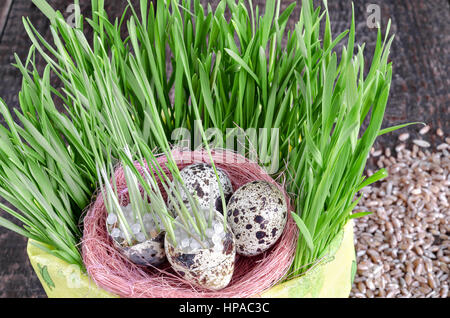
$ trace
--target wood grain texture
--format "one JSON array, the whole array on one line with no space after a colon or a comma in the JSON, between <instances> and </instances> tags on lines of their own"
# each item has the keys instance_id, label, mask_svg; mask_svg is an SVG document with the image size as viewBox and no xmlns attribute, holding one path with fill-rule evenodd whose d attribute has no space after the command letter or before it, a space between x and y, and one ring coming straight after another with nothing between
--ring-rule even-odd
<instances>
[{"instance_id":1,"label":"wood grain texture","mask_svg":"<svg viewBox=\"0 0 450 318\"><path fill-rule=\"evenodd\" d=\"M378 4L380 8L382 30L384 30L390 18L392 20L391 33L395 35L390 58L393 64L393 83L383 126L386 127L402 123L420 121L430 125L433 133L439 128L443 129L446 135L450 135L450 78L449 74L450 60L450 3L446 0L422 1L379 1L357 1L355 5L357 44L366 43L366 57L371 60L376 41L376 30L367 28L367 17L366 10L369 3ZM329 9L334 33L337 34L348 28L351 17L351 3L347 1L329 1ZM397 143L397 138L400 133L407 131L412 135L412 139L417 137L421 126L414 126L379 138L377 146L391 147ZM437 145L444 140L431 134L426 137L432 144Z\"/></svg>"},{"instance_id":2,"label":"wood grain texture","mask_svg":"<svg viewBox=\"0 0 450 318\"><path fill-rule=\"evenodd\" d=\"M49 23L36 7L28 0L14 0L5 29L4 35L0 44L0 96L10 108L18 107L18 96L21 86L21 76L17 69L11 65L14 61L15 52L23 61L26 57L31 43L27 36L22 23L22 17L29 17L36 28L46 39L50 39ZM45 293L37 277L32 269L26 253L26 244L27 240L0 227L0 298L7 297L46 297ZM106 1L105 8L111 17L120 16L127 2L126 0ZM67 7L74 1L68 0L50 0L52 7L59 10L68 18L72 12ZM82 12L89 16L89 5L90 1L80 0ZM42 67L43 63L42 58L38 57L36 63ZM11 217L0 212L2 216L14 221ZM131 1L137 4L137 0ZM0 120L3 124L3 119Z\"/></svg>"},{"instance_id":3,"label":"wood grain texture","mask_svg":"<svg viewBox=\"0 0 450 318\"><path fill-rule=\"evenodd\" d=\"M32 269L26 253L26 239L8 231L0 227L0 297L44 297L45 295L37 277L34 273ZM14 62L13 55L15 51L23 58L26 53L25 49L29 44L22 26L22 15L28 15L35 21L41 20L41 16L32 6L30 1L15 1L11 9L8 20L5 25L5 31L0 44L0 77L2 85L0 85L0 95L9 106L16 106L17 102L17 95L21 84L21 80L19 74L10 64ZM44 29L43 22L37 24L40 30Z\"/></svg>"},{"instance_id":4,"label":"wood grain texture","mask_svg":"<svg viewBox=\"0 0 450 318\"><path fill-rule=\"evenodd\" d=\"M6 24L10 10L12 6L13 0L3 0L3 1L0 5L0 43L3 34L4 28Z\"/></svg>"},{"instance_id":5,"label":"wood grain texture","mask_svg":"<svg viewBox=\"0 0 450 318\"><path fill-rule=\"evenodd\" d=\"M391 57L394 67L393 85L385 118L384 127L406 122L421 121L431 125L433 133L439 126L448 137L450 133L450 89L450 3L446 0L423 1L419 0L363 0L355 2L357 44L366 43L366 59L371 59L376 39L376 30L367 28L367 4L378 4L380 8L382 30L390 18L392 22L392 32L397 34L393 43ZM28 0L14 0L0 45L0 95L11 108L17 106L21 80L19 72L10 64L14 62L13 54L17 53L22 60L26 57L30 43L22 25L22 16L28 16L39 31L49 39L48 21ZM0 228L0 297L46 297L30 265L25 250L26 240L17 235ZM350 27L351 15L351 1L328 0L333 32L335 36ZM106 1L107 10L111 16L118 16L122 11L125 0ZM392 147L396 142L399 131L380 138L376 146ZM67 7L73 0L49 0L50 4L68 16ZM287 27L292 29L298 19L300 6L297 6ZM443 140L431 135L424 137L434 145L438 145ZM416 138L419 127L410 127L400 132L408 131ZM81 0L83 14L89 11L88 0ZM0 0L0 22L5 2ZM255 5L263 6L266 1L252 0ZM215 0L207 2L214 7L219 1ZM291 1L282 1L284 9ZM42 60L37 61L42 64Z\"/></svg>"}]
</instances>

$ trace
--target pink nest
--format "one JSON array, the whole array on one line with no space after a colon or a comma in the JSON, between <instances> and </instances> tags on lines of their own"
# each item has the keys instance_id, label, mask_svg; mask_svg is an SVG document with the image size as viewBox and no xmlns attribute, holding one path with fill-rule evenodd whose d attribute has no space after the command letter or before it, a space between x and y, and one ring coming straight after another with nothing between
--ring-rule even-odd
<instances>
[{"instance_id":1,"label":"pink nest","mask_svg":"<svg viewBox=\"0 0 450 318\"><path fill-rule=\"evenodd\" d=\"M98 286L112 293L122 297L171 298L188 298L203 297L226 298L236 297L240 298L257 296L266 290L280 282L287 273L293 261L298 235L298 229L289 213L288 221L285 230L276 244L269 250L261 255L254 257L236 257L235 269L230 285L219 291L211 291L199 288L191 285L176 274L168 263L159 268L148 268L139 266L130 262L115 249L106 229L106 221L107 213L102 196L98 195L95 201L89 209L84 219L84 235L82 245L83 260L89 275ZM226 171L231 179L234 191L249 182L260 180L269 182L276 185L286 196L289 211L291 211L288 196L282 186L274 181L259 165L229 151L213 151L212 156L216 166ZM192 164L201 162L210 163L209 157L205 151L186 152L174 151L173 155L180 169ZM118 191L126 193L126 184L122 170L120 167L116 172ZM167 161L166 157L160 156L157 160L163 169Z\"/></svg>"}]
</instances>

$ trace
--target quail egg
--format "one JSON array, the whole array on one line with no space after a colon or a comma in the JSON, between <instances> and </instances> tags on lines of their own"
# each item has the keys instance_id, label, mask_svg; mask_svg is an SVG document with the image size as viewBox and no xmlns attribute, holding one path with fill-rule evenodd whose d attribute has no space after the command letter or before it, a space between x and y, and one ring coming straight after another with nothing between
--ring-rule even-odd
<instances>
[{"instance_id":1,"label":"quail egg","mask_svg":"<svg viewBox=\"0 0 450 318\"><path fill-rule=\"evenodd\" d=\"M180 171L181 177L187 189L191 195L196 195L198 199L199 208L205 209L209 210L211 206L222 213L223 211L219 185L213 167L205 163L198 163L186 167ZM227 202L233 191L231 181L226 173L221 169L217 167L217 171L222 188L224 192L225 199ZM175 214L174 202L172 202L172 196L169 196L167 204L170 211ZM186 193L181 189L180 194L186 207L190 206Z\"/></svg>"},{"instance_id":2,"label":"quail egg","mask_svg":"<svg viewBox=\"0 0 450 318\"><path fill-rule=\"evenodd\" d=\"M156 225L151 215L146 213L143 217L143 223L145 230L143 230L132 210L131 205L125 207L121 207L123 214L129 224L132 234L123 226L116 214L112 213L109 214L106 221L107 230L111 238L116 249L123 255L133 263L142 266L161 266L166 260L164 245L165 232L162 228L161 224ZM131 243L127 240L127 236L131 238Z\"/></svg>"},{"instance_id":3,"label":"quail egg","mask_svg":"<svg viewBox=\"0 0 450 318\"><path fill-rule=\"evenodd\" d=\"M225 229L223 223L223 215L214 210L215 218L213 224L210 228L206 229L206 233L201 243L188 235L183 229L175 229L176 247L172 242L167 233L164 242L167 258L172 267L183 279L196 286L211 290L220 290L226 287L230 283L234 270L235 264L236 248L234 236L229 226Z\"/></svg>"},{"instance_id":4,"label":"quail egg","mask_svg":"<svg viewBox=\"0 0 450 318\"><path fill-rule=\"evenodd\" d=\"M227 208L228 223L232 229L236 239L237 253L244 256L256 256L266 251L275 244L283 232L287 222L287 203L284 194L273 184L263 181L256 181L244 185L235 192L230 199Z\"/></svg>"}]
</instances>

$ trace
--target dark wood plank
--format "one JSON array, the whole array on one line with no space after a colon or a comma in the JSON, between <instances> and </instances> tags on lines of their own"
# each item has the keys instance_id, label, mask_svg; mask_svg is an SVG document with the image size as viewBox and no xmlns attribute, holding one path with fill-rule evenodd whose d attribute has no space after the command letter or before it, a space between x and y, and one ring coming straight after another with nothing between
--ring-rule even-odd
<instances>
[{"instance_id":1,"label":"dark wood plank","mask_svg":"<svg viewBox=\"0 0 450 318\"><path fill-rule=\"evenodd\" d=\"M26 58L31 43L27 36L22 23L22 16L29 17L36 28L47 39L51 39L48 21L29 0L14 0L14 1L0 46L0 96L10 108L17 107L18 103L18 94L20 90L22 79L17 69L11 65L14 61L15 52L22 60ZM37 277L33 271L26 253L26 244L27 240L0 227L0 298L9 297L46 297L45 293ZM121 0L119 1L106 1L105 8L112 17L120 15L128 1ZM69 17L71 13L68 9L68 4L74 1L62 0L49 0L52 7L61 11L65 16ZM89 5L90 1L80 1L83 14L89 15L90 10ZM12 218L0 211L1 215L15 222ZM39 56L36 63L43 65L43 60ZM137 0L131 1L137 4Z\"/></svg>"},{"instance_id":2,"label":"dark wood plank","mask_svg":"<svg viewBox=\"0 0 450 318\"><path fill-rule=\"evenodd\" d=\"M392 47L390 59L393 64L393 83L383 126L386 127L402 123L420 121L430 124L433 134L439 127L445 132L446 136L450 136L450 92L448 88L450 84L449 68L450 64L450 5L447 0L423 1L398 1L380 0L372 3L380 5L382 31L385 30L388 20L392 21L391 32L395 37ZM357 44L366 43L366 58L371 59L376 41L376 30L367 28L366 17L366 6L373 2L356 1L355 5ZM349 27L351 16L351 1L328 1L334 35ZM407 131L411 134L412 138L419 138L418 132L422 126L415 126L378 138L377 147L393 147L397 142L397 138L400 133ZM434 145L440 144L443 140L431 133L424 137Z\"/></svg>"},{"instance_id":3,"label":"dark wood plank","mask_svg":"<svg viewBox=\"0 0 450 318\"><path fill-rule=\"evenodd\" d=\"M0 42L3 34L4 28L6 24L8 17L13 1L14 0L4 0L0 5Z\"/></svg>"},{"instance_id":4,"label":"dark wood plank","mask_svg":"<svg viewBox=\"0 0 450 318\"><path fill-rule=\"evenodd\" d=\"M0 227L0 297L46 297L41 285L31 266L26 253L26 246L27 240L20 236L10 232ZM21 22L22 16L30 16L36 21L42 18L31 5L31 1L15 1L9 14L9 18L5 26L4 35L0 44L0 76L2 85L0 85L0 95L9 106L17 106L17 96L21 83L20 76L11 64L14 60L13 55L15 51L23 58L26 53L25 48L30 45L27 39ZM8 216L5 217L17 223L17 222ZM41 26L39 30L44 30Z\"/></svg>"}]
</instances>

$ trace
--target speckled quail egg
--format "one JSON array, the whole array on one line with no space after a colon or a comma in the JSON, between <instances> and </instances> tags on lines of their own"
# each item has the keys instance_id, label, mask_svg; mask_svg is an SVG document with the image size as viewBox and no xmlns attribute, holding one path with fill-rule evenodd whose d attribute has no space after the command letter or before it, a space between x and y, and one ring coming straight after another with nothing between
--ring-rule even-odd
<instances>
[{"instance_id":1,"label":"speckled quail egg","mask_svg":"<svg viewBox=\"0 0 450 318\"><path fill-rule=\"evenodd\" d=\"M200 208L209 210L212 205L218 212L223 212L222 203L220 192L219 184L213 168L212 166L205 163L197 163L186 167L180 171L181 177L187 189L191 195L197 195L199 206ZM222 188L224 192L226 202L232 194L233 190L231 181L225 171L217 167L217 171ZM172 196L169 195L167 203L169 211L175 214L176 210L172 201ZM186 207L190 206L186 193L181 188L180 194Z\"/></svg>"},{"instance_id":2,"label":"speckled quail egg","mask_svg":"<svg viewBox=\"0 0 450 318\"><path fill-rule=\"evenodd\" d=\"M220 290L226 287L230 282L234 271L236 255L236 250L235 239L230 227L224 228L223 221L223 215L214 210L215 218L211 227L207 229L204 237L200 244L195 238L191 237L182 229L175 230L176 246L175 246L167 233L164 242L167 258L172 267L183 279L196 286L211 290Z\"/></svg>"},{"instance_id":3,"label":"speckled quail egg","mask_svg":"<svg viewBox=\"0 0 450 318\"><path fill-rule=\"evenodd\" d=\"M287 222L287 202L282 192L273 184L263 181L256 181L247 184L238 189L231 197L227 206L228 223L232 229L236 239L237 253L244 256L256 256L266 251L275 244L283 232Z\"/></svg>"},{"instance_id":4,"label":"speckled quail egg","mask_svg":"<svg viewBox=\"0 0 450 318\"><path fill-rule=\"evenodd\" d=\"M107 231L112 239L115 247L118 251L133 263L142 266L161 266L166 260L164 245L165 232L160 221L158 227L150 213L144 214L143 218L144 232L140 223L137 219L132 210L131 205L127 206L121 207L123 214L127 221L130 227L131 233L123 225L116 214L110 213L106 220ZM130 237L131 244L127 239L126 236Z\"/></svg>"}]
</instances>

